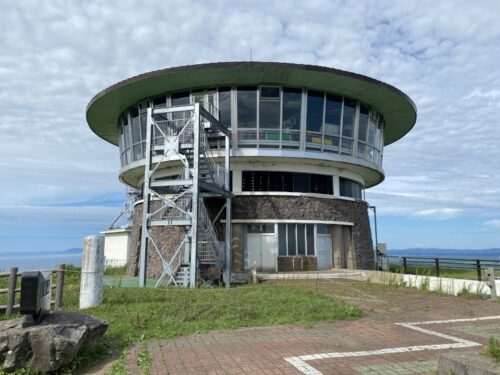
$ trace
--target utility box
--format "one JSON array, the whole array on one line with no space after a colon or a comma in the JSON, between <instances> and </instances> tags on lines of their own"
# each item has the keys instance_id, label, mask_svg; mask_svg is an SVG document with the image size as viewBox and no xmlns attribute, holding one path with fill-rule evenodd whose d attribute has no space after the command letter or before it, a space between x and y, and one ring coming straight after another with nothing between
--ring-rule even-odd
<instances>
[{"instance_id":1,"label":"utility box","mask_svg":"<svg viewBox=\"0 0 500 375\"><path fill-rule=\"evenodd\" d=\"M34 324L39 323L50 310L51 296L51 275L50 271L28 271L22 273L21 280L20 303L20 314L30 315L25 317L25 324Z\"/></svg>"}]
</instances>

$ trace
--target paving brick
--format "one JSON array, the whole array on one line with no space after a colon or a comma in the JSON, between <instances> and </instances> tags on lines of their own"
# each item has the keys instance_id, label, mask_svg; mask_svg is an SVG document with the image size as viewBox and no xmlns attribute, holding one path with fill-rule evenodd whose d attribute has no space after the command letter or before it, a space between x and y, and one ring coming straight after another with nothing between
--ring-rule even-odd
<instances>
[{"instance_id":1,"label":"paving brick","mask_svg":"<svg viewBox=\"0 0 500 375\"><path fill-rule=\"evenodd\" d=\"M355 304L369 312L365 318L352 321L320 322L309 327L298 325L287 325L212 332L169 340L152 340L148 346L152 360L152 373L181 374L301 374L296 368L284 360L284 358L320 353L370 351L388 348L450 343L446 339L411 330L393 323L464 318L495 315L500 315L500 304L488 301L464 299L456 297L425 293L409 289L355 282L336 281L320 283L317 287L318 293L341 298L350 303ZM396 375L427 373L436 368L437 355L450 350L428 351L341 358L321 358L305 362L324 374L354 374L371 375L375 374ZM484 343L491 334L500 335L500 320L494 321L467 322L434 325L424 327L444 334ZM127 370L129 374L141 373L137 365L138 347L133 347L127 359Z\"/></svg>"}]
</instances>

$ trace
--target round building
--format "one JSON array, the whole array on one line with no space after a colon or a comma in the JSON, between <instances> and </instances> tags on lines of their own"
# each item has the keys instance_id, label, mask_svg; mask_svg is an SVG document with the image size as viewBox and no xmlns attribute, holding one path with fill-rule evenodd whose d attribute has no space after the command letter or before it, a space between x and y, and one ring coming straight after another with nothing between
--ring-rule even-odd
<instances>
[{"instance_id":1,"label":"round building","mask_svg":"<svg viewBox=\"0 0 500 375\"><path fill-rule=\"evenodd\" d=\"M137 201L129 257L129 272L136 273L142 269L145 276L175 281L190 279L204 267L228 270L234 282L252 268L262 271L305 271L338 268L374 268L374 254L364 190L383 182L383 148L404 136L416 123L416 108L410 98L395 87L365 76L335 69L317 66L266 62L226 62L169 68L139 75L118 83L97 94L87 106L87 120L90 127L98 136L119 147L120 166L119 179L127 185L146 192L148 214L144 212L144 200ZM202 257L203 251L216 251L227 249L223 261L215 262L216 255ZM188 140L184 138L193 127L198 130ZM175 211L189 221L172 217L171 211ZM191 203L181 203L186 196L192 197ZM141 227L158 224L146 232ZM205 231L199 228L202 221L206 226ZM186 275L190 264L191 276ZM189 216L190 209L197 211Z\"/></svg>"}]
</instances>

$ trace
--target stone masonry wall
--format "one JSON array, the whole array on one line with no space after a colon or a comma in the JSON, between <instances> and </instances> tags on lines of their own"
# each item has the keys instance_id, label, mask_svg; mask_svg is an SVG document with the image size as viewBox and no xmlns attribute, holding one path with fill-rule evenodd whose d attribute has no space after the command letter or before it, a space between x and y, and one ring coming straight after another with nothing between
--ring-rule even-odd
<instances>
[{"instance_id":1,"label":"stone masonry wall","mask_svg":"<svg viewBox=\"0 0 500 375\"><path fill-rule=\"evenodd\" d=\"M368 206L367 202L325 198L290 196L239 196L233 200L233 219L279 219L302 220L322 220L351 222L355 224L351 227L352 243L356 268L363 269L373 269L373 246L368 215Z\"/></svg>"},{"instance_id":2,"label":"stone masonry wall","mask_svg":"<svg viewBox=\"0 0 500 375\"><path fill-rule=\"evenodd\" d=\"M184 237L184 231L178 227L157 227L151 229L153 235L163 257L167 260L171 258ZM128 250L129 256L128 269L127 274L133 276L138 276L139 264L141 235L142 217L142 213L143 205L139 204L135 207L131 237ZM148 245L147 268L147 276L156 279L160 277L163 271L161 259L150 240Z\"/></svg>"},{"instance_id":3,"label":"stone masonry wall","mask_svg":"<svg viewBox=\"0 0 500 375\"><path fill-rule=\"evenodd\" d=\"M355 260L352 264L361 269L373 269L373 247L368 215L368 206L366 202L312 197L276 196L238 196L233 199L233 219L278 219L343 221L355 223L351 228L353 256ZM184 229L173 227L152 228L157 243L161 250L162 255L168 260L172 256L184 237ZM129 252L128 275L138 275L142 213L142 204L137 204L135 210ZM243 238L242 225L234 224L233 229L233 272L243 272ZM148 252L147 265L148 277L157 278L161 275L163 268L160 259L150 242ZM280 270L289 268L287 260L282 259ZM308 262L306 269L314 269L315 262ZM211 214L217 211L215 206L207 205ZM222 233L221 226L217 231Z\"/></svg>"}]
</instances>

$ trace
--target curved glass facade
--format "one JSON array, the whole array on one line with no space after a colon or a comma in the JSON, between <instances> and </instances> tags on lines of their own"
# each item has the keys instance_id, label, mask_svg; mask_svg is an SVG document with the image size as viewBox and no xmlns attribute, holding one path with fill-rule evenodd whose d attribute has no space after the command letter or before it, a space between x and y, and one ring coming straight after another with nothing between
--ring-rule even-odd
<instances>
[{"instance_id":1,"label":"curved glass facade","mask_svg":"<svg viewBox=\"0 0 500 375\"><path fill-rule=\"evenodd\" d=\"M157 97L142 103L124 113L120 122L120 137L119 141L122 166L144 158L144 142L146 131L146 110L149 105L160 107L200 103L234 133L232 148L284 149L334 153L368 161L378 167L382 166L383 138L383 120L381 115L367 105L354 99L330 93L277 86L250 86L248 87L225 87L179 92Z\"/></svg>"}]
</instances>

